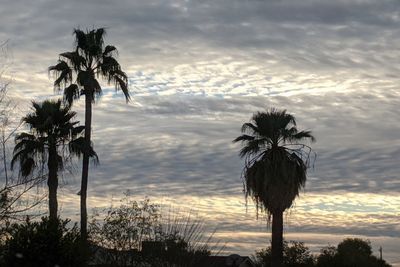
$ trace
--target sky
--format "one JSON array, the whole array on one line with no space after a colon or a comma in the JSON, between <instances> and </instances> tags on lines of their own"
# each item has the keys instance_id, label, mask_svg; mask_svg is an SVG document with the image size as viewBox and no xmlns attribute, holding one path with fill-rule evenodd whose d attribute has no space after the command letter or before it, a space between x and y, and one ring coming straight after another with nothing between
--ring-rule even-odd
<instances>
[{"instance_id":1,"label":"sky","mask_svg":"<svg viewBox=\"0 0 400 267\"><path fill-rule=\"evenodd\" d=\"M8 40L7 72L2 77L12 79L10 94L18 104L22 113L27 111L30 101L62 96L53 90L54 77L48 75L47 68L56 63L59 54L73 49L73 28L90 29L104 26L107 30L106 43L117 46L121 65L128 75L132 101L126 105L122 93L116 93L112 87L103 82L104 93L94 107L93 128L93 141L101 163L89 171L89 207L105 206L128 190L139 201L146 195L155 201L183 209L192 209L208 222L206 227L216 229L215 238L226 244L226 253L250 254L266 246L270 237L264 220L257 220L251 201L246 211L240 176L244 162L237 156L241 146L231 141L239 135L241 125L249 121L253 113L273 107L286 110L297 118L298 128L312 131L317 140L312 146L317 155L313 168L309 168L306 188L286 215L285 239L303 241L315 252L328 244L335 245L345 237L359 237L371 240L376 256L381 245L385 259L395 266L400 266L400 169L399 80L400 64L400 2L396 0L302 0L219 0L77 1L42 0L33 2L1 0L0 19L0 42ZM73 174L65 174L59 195L62 215L78 218L79 165ZM83 100L73 106L83 123Z\"/></svg>"}]
</instances>

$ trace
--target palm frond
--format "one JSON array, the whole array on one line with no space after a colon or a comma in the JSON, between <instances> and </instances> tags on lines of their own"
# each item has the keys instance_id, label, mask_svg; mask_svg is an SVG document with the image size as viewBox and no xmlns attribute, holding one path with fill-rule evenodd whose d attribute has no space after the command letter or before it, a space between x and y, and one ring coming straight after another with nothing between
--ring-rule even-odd
<instances>
[{"instance_id":1,"label":"palm frond","mask_svg":"<svg viewBox=\"0 0 400 267\"><path fill-rule=\"evenodd\" d=\"M100 83L96 80L98 79L92 79L92 86L94 89L94 93L96 96L100 96L102 93L102 89Z\"/></svg>"},{"instance_id":2,"label":"palm frond","mask_svg":"<svg viewBox=\"0 0 400 267\"><path fill-rule=\"evenodd\" d=\"M121 90L124 94L127 102L131 101L130 100L130 97L127 83L126 81L117 76L114 77L114 78L116 81L116 90L121 89Z\"/></svg>"},{"instance_id":3,"label":"palm frond","mask_svg":"<svg viewBox=\"0 0 400 267\"><path fill-rule=\"evenodd\" d=\"M32 141L36 140L36 137L34 135L27 133L23 132L21 133L16 135L15 140L16 143L19 143L19 141L26 140L32 140Z\"/></svg>"},{"instance_id":4,"label":"palm frond","mask_svg":"<svg viewBox=\"0 0 400 267\"><path fill-rule=\"evenodd\" d=\"M21 161L21 166L20 168L21 174L24 178L25 177L29 176L33 171L35 167L35 162L33 158L29 157L28 157Z\"/></svg>"},{"instance_id":5,"label":"palm frond","mask_svg":"<svg viewBox=\"0 0 400 267\"><path fill-rule=\"evenodd\" d=\"M94 31L95 39L97 45L102 46L103 46L104 42L104 36L106 35L106 31L105 28L98 28L98 29Z\"/></svg>"},{"instance_id":6,"label":"palm frond","mask_svg":"<svg viewBox=\"0 0 400 267\"><path fill-rule=\"evenodd\" d=\"M316 142L316 138L313 136L311 131L303 131L299 132L294 135L293 134L293 139L289 141L300 141L308 139L312 140L310 141L312 142Z\"/></svg>"},{"instance_id":7,"label":"palm frond","mask_svg":"<svg viewBox=\"0 0 400 267\"><path fill-rule=\"evenodd\" d=\"M79 157L86 153L90 156L89 157L93 159L95 163L98 163L99 161L97 153L94 151L93 146L92 144L87 145L87 143L84 137L80 137L71 141L68 145L70 153L75 155Z\"/></svg>"},{"instance_id":8,"label":"palm frond","mask_svg":"<svg viewBox=\"0 0 400 267\"><path fill-rule=\"evenodd\" d=\"M258 127L254 125L251 123L244 123L241 128L241 132L243 133L248 132L252 134L258 134L259 132L259 131Z\"/></svg>"},{"instance_id":9,"label":"palm frond","mask_svg":"<svg viewBox=\"0 0 400 267\"><path fill-rule=\"evenodd\" d=\"M265 141L265 139L255 139L247 141L246 142L246 143L241 150L240 149L239 155L241 158L254 156L258 154L266 144Z\"/></svg>"},{"instance_id":10,"label":"palm frond","mask_svg":"<svg viewBox=\"0 0 400 267\"><path fill-rule=\"evenodd\" d=\"M60 54L60 57L62 57L68 60L70 64L73 68L75 71L79 71L86 63L86 59L80 55L77 51L73 51L75 52L67 52Z\"/></svg>"},{"instance_id":11,"label":"palm frond","mask_svg":"<svg viewBox=\"0 0 400 267\"><path fill-rule=\"evenodd\" d=\"M116 52L117 54L117 49L116 47L111 45L107 45L104 50L103 55L103 57L111 56L112 51L113 52Z\"/></svg>"},{"instance_id":12,"label":"palm frond","mask_svg":"<svg viewBox=\"0 0 400 267\"><path fill-rule=\"evenodd\" d=\"M242 135L236 138L231 142L235 143L240 141L243 142L248 141L252 141L256 138L253 136L252 136L244 134L245 135Z\"/></svg>"},{"instance_id":13,"label":"palm frond","mask_svg":"<svg viewBox=\"0 0 400 267\"><path fill-rule=\"evenodd\" d=\"M80 95L80 91L78 85L74 84L70 84L69 86L64 89L64 102L65 100L67 104L68 103L69 106L73 106L72 105L75 99L79 99Z\"/></svg>"},{"instance_id":14,"label":"palm frond","mask_svg":"<svg viewBox=\"0 0 400 267\"><path fill-rule=\"evenodd\" d=\"M72 134L73 136L77 136L84 133L85 127L84 125L80 126L74 127L72 129Z\"/></svg>"},{"instance_id":15,"label":"palm frond","mask_svg":"<svg viewBox=\"0 0 400 267\"><path fill-rule=\"evenodd\" d=\"M55 88L59 89L61 85L65 85L70 82L72 81L72 71L67 62L63 60L59 60L57 64L48 68L49 73L53 72L56 78L55 82L54 83Z\"/></svg>"},{"instance_id":16,"label":"palm frond","mask_svg":"<svg viewBox=\"0 0 400 267\"><path fill-rule=\"evenodd\" d=\"M22 133L16 136L16 144L14 148L13 155L11 162L11 168L13 169L16 163L19 163L20 167L21 176L25 177L31 174L36 164L35 159L39 155L44 152L45 148L44 147L45 145L38 139L32 135L24 133Z\"/></svg>"},{"instance_id":17,"label":"palm frond","mask_svg":"<svg viewBox=\"0 0 400 267\"><path fill-rule=\"evenodd\" d=\"M92 57L95 58L99 58L102 56L104 40L103 37L105 34L105 30L104 28L100 28L98 29L94 29L86 33L87 47L85 51L86 52Z\"/></svg>"},{"instance_id":18,"label":"palm frond","mask_svg":"<svg viewBox=\"0 0 400 267\"><path fill-rule=\"evenodd\" d=\"M108 81L110 82L113 76L115 71L120 70L120 65L116 59L114 57L110 56L104 56L102 60L102 64L100 66L101 71L102 75L109 78Z\"/></svg>"},{"instance_id":19,"label":"palm frond","mask_svg":"<svg viewBox=\"0 0 400 267\"><path fill-rule=\"evenodd\" d=\"M63 60L59 60L57 64L53 66L50 66L48 69L48 71L62 72L63 71L66 69L70 69L70 67L69 67L67 62Z\"/></svg>"},{"instance_id":20,"label":"palm frond","mask_svg":"<svg viewBox=\"0 0 400 267\"><path fill-rule=\"evenodd\" d=\"M290 128L281 128L279 132L280 137L280 141L285 142L283 143L290 142L293 140L293 136L295 136L298 132L297 128L294 126Z\"/></svg>"},{"instance_id":21,"label":"palm frond","mask_svg":"<svg viewBox=\"0 0 400 267\"><path fill-rule=\"evenodd\" d=\"M86 50L87 48L87 44L86 35L82 30L78 29L74 29L73 34L75 35L75 39L77 47L77 51L79 49Z\"/></svg>"}]
</instances>

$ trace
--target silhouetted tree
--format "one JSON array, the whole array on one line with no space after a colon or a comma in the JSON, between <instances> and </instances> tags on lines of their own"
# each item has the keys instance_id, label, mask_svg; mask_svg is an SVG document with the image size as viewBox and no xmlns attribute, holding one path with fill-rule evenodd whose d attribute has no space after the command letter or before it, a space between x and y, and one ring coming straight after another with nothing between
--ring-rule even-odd
<instances>
[{"instance_id":1,"label":"silhouetted tree","mask_svg":"<svg viewBox=\"0 0 400 267\"><path fill-rule=\"evenodd\" d=\"M291 207L294 200L299 194L299 190L305 186L306 179L306 175L309 153L304 150L305 147L310 148L299 142L309 139L314 142L315 140L310 131L297 131L295 117L283 111L272 109L266 112L259 112L254 114L250 122L242 125L242 135L236 138L233 142L242 142L243 146L239 153L240 157L245 158L245 166L242 174L244 182L244 189L246 198L249 196L255 201L257 209L268 213L268 219L272 219L272 267L282 267L283 255L283 212L287 209Z\"/></svg>"},{"instance_id":2,"label":"silhouetted tree","mask_svg":"<svg viewBox=\"0 0 400 267\"><path fill-rule=\"evenodd\" d=\"M384 261L379 259L372 254L372 249L369 241L357 238L346 238L337 247L329 246L322 248L319 255L315 256L311 255L310 250L301 242L292 241L283 243L283 266L286 267L349 267L392 267ZM272 258L271 247L266 248L256 252L254 259L257 267L272 267Z\"/></svg>"},{"instance_id":3,"label":"silhouetted tree","mask_svg":"<svg viewBox=\"0 0 400 267\"><path fill-rule=\"evenodd\" d=\"M338 244L336 256L343 265L350 266L366 266L365 264L367 263L369 258L372 254L372 249L369 241L365 241L361 239L357 238L347 238Z\"/></svg>"},{"instance_id":4,"label":"silhouetted tree","mask_svg":"<svg viewBox=\"0 0 400 267\"><path fill-rule=\"evenodd\" d=\"M379 261L376 257L372 255L372 250L371 245L369 240L365 240L358 238L346 238L342 242L338 244L337 251L335 258L335 262L339 265L345 267L383 267L390 266L384 261Z\"/></svg>"},{"instance_id":5,"label":"silhouetted tree","mask_svg":"<svg viewBox=\"0 0 400 267\"><path fill-rule=\"evenodd\" d=\"M58 175L58 171L63 169L63 160L64 146L68 144L69 152L78 155L84 150L84 140L82 134L84 126L75 126L79 123L71 121L75 117L76 113L71 111L69 107L61 107L61 100L55 101L46 100L42 103L33 102L33 111L21 120L30 127L30 132L22 132L15 137L16 144L14 148L11 164L12 168L18 161L21 176L26 178L33 173L34 169L38 167L40 170L44 170L47 161L48 178L47 183L49 190L49 211L50 219L56 219L58 206L57 201ZM91 156L97 156L91 148L88 154Z\"/></svg>"},{"instance_id":6,"label":"silhouetted tree","mask_svg":"<svg viewBox=\"0 0 400 267\"><path fill-rule=\"evenodd\" d=\"M305 246L303 242L292 241L288 242L284 241L283 246L283 266L288 267L314 267L314 259L308 247ZM262 267L272 267L272 262L271 247L267 247L267 248L256 252L255 261L257 266Z\"/></svg>"},{"instance_id":7,"label":"silhouetted tree","mask_svg":"<svg viewBox=\"0 0 400 267\"><path fill-rule=\"evenodd\" d=\"M74 51L60 54L60 59L56 65L49 67L49 72L54 72L56 76L54 84L55 88L59 90L63 89L65 101L72 105L73 101L83 95L85 95L85 140L88 147L91 143L92 105L95 101L95 97L101 95L102 89L97 79L101 77L114 84L116 89L121 89L123 92L127 101L130 99L128 88L128 79L126 73L122 71L120 65L117 61L114 56L117 52L116 47L109 45L105 46L104 41L105 29L101 28L85 32L79 29L74 30L76 45ZM80 210L81 208L81 235L84 241L87 239L87 209L86 205L89 162L89 154L85 153L83 156L81 189L80 195L81 199Z\"/></svg>"},{"instance_id":8,"label":"silhouetted tree","mask_svg":"<svg viewBox=\"0 0 400 267\"><path fill-rule=\"evenodd\" d=\"M320 267L390 267L391 265L387 264L384 260L380 260L372 254L372 250L371 245L369 241L358 238L347 238L338 244L337 248L333 247L327 247L322 249L320 254L317 258L317 266Z\"/></svg>"}]
</instances>

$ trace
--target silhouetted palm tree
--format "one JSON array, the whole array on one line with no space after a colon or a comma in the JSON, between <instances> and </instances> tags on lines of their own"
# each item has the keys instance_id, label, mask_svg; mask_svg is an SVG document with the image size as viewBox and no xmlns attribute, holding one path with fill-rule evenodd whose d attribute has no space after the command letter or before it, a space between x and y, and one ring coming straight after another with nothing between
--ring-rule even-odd
<instances>
[{"instance_id":1,"label":"silhouetted palm tree","mask_svg":"<svg viewBox=\"0 0 400 267\"><path fill-rule=\"evenodd\" d=\"M95 97L101 95L102 89L97 79L99 77L104 78L107 82L115 85L116 90L122 90L128 102L130 98L128 88L128 79L126 73L122 71L120 65L117 61L114 56L117 52L116 47L109 45L105 46L104 41L105 29L100 28L84 32L78 29L74 30L76 42L76 47L74 51L62 53L58 62L55 66L49 67L49 72L54 72L56 76L54 84L56 89L64 89L64 100L71 105L75 99L78 99L81 95L85 95L85 139L87 144L91 144L91 134L92 104L95 100ZM81 212L81 235L84 241L87 239L87 209L86 205L89 161L89 154L84 154L83 158L82 171L81 190L80 194L81 198L81 202L80 206Z\"/></svg>"},{"instance_id":2,"label":"silhouetted palm tree","mask_svg":"<svg viewBox=\"0 0 400 267\"><path fill-rule=\"evenodd\" d=\"M243 146L239 153L240 157L245 158L245 165L242 175L244 183L244 189L246 197L250 196L255 202L258 211L266 211L268 215L268 220L272 219L272 267L282 267L283 236L283 212L287 209L291 207L294 200L299 194L299 190L305 186L308 160L311 151L310 147L299 142L309 139L313 142L315 140L310 131L298 131L296 127L296 122L294 116L287 114L285 110L281 111L274 109L264 112L259 112L254 114L250 122L243 125L241 130L243 134L235 139L233 142L242 142ZM304 148L309 149L308 152Z\"/></svg>"},{"instance_id":3,"label":"silhouetted palm tree","mask_svg":"<svg viewBox=\"0 0 400 267\"><path fill-rule=\"evenodd\" d=\"M39 170L44 170L47 161L48 178L47 182L49 189L49 215L51 219L57 219L57 212L58 208L57 199L58 177L58 171L63 169L63 162L66 156L73 154L78 155L83 152L85 142L83 136L84 126L76 126L79 122L71 122L77 113L70 111L69 107L61 107L61 100L55 101L46 100L42 103L33 102L33 111L22 118L22 121L30 127L30 131L18 134L15 139L16 144L14 148L11 164L12 168L18 161L20 168L20 174L25 178L32 174L35 168L39 168ZM95 152L90 147L89 155L96 156ZM64 149L67 144L69 149Z\"/></svg>"}]
</instances>

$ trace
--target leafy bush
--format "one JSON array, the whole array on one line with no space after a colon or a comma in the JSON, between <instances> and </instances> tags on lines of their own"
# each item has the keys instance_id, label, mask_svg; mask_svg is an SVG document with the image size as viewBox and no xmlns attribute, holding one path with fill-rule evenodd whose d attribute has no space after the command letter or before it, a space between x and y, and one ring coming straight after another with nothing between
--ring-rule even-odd
<instances>
[{"instance_id":1,"label":"leafy bush","mask_svg":"<svg viewBox=\"0 0 400 267\"><path fill-rule=\"evenodd\" d=\"M80 236L77 227L67 228L68 220L50 220L45 216L38 222L31 222L28 218L25 223L14 223L5 229L7 236L2 249L2 266L17 267L52 267L56 266L69 267L75 267L84 266L85 253L80 245Z\"/></svg>"},{"instance_id":2,"label":"leafy bush","mask_svg":"<svg viewBox=\"0 0 400 267\"><path fill-rule=\"evenodd\" d=\"M127 196L121 200L121 205L117 207L112 206L106 209L97 212L93 217L89 225L89 239L95 251L95 262L103 264L112 264L118 266L128 266L133 264L133 262L138 260L139 255L138 251L141 249L141 245L143 241L155 239L156 232L159 227L159 219L160 215L158 206L151 203L147 198L140 202L133 201Z\"/></svg>"}]
</instances>

